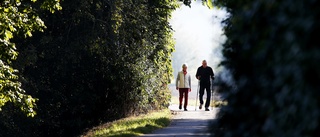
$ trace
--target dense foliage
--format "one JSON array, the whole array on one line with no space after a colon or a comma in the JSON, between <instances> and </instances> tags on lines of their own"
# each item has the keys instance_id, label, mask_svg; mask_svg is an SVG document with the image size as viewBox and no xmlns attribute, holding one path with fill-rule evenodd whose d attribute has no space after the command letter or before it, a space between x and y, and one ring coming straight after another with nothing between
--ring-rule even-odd
<instances>
[{"instance_id":1,"label":"dense foliage","mask_svg":"<svg viewBox=\"0 0 320 137\"><path fill-rule=\"evenodd\" d=\"M25 90L21 88L21 83L17 74L18 70L12 67L12 61L16 60L18 53L16 50L16 45L10 41L16 36L21 36L28 37L32 36L32 32L37 31L42 31L45 27L43 22L38 15L34 9L48 10L52 12L61 9L59 1L53 0L47 0L40 2L35 3L37 1L34 0L27 2L24 1L23 3L19 0L4 0L0 2L0 111L3 109L1 109L7 102L12 103L19 108L25 113L29 116L34 116L36 113L34 109L36 99L27 94L26 94ZM34 3L34 7L29 3Z\"/></svg>"},{"instance_id":2,"label":"dense foliage","mask_svg":"<svg viewBox=\"0 0 320 137\"><path fill-rule=\"evenodd\" d=\"M111 121L134 114L138 114L167 107L170 96L167 85L172 75L171 60L171 53L174 49L169 21L171 13L177 6L175 1L165 0L80 0L67 0L60 3L63 9L52 14L48 12L38 13L46 25L44 32L33 33L31 38L18 37L14 38L19 54L17 61L13 62L15 67L20 71L22 86L32 97L37 98L37 115L33 118L25 117L20 111L16 111L11 104L5 105L0 114L0 136L77 136L88 128L104 122Z\"/></svg>"},{"instance_id":3,"label":"dense foliage","mask_svg":"<svg viewBox=\"0 0 320 137\"><path fill-rule=\"evenodd\" d=\"M320 32L320 16L319 1L313 0L286 0L282 1L268 0L247 0L243 1L235 0L216 0L215 4L226 8L231 15L226 21L225 33L228 39L224 45L224 55L227 59L221 64L231 70L234 81L236 83L235 88L228 90L229 96L227 97L228 105L222 108L219 113L218 124L213 127L215 136L226 137L313 137L320 136L319 102L320 76L320 49L317 43Z\"/></svg>"}]
</instances>

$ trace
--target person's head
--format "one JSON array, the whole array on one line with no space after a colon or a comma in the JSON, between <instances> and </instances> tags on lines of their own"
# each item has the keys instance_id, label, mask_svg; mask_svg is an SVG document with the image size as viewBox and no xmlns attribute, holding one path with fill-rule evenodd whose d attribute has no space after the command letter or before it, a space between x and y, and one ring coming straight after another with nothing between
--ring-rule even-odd
<instances>
[{"instance_id":1,"label":"person's head","mask_svg":"<svg viewBox=\"0 0 320 137\"><path fill-rule=\"evenodd\" d=\"M182 70L185 71L186 71L188 66L187 65L185 62L182 66Z\"/></svg>"},{"instance_id":2,"label":"person's head","mask_svg":"<svg viewBox=\"0 0 320 137\"><path fill-rule=\"evenodd\" d=\"M202 65L204 68L207 67L207 62L208 61L204 60L202 61Z\"/></svg>"}]
</instances>

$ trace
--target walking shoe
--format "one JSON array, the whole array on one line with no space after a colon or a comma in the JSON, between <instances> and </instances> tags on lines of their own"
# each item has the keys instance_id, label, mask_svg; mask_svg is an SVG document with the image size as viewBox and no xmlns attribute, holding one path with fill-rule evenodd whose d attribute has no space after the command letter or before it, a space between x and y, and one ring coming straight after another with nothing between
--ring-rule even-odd
<instances>
[{"instance_id":1,"label":"walking shoe","mask_svg":"<svg viewBox=\"0 0 320 137\"><path fill-rule=\"evenodd\" d=\"M188 111L185 107L184 111Z\"/></svg>"},{"instance_id":2,"label":"walking shoe","mask_svg":"<svg viewBox=\"0 0 320 137\"><path fill-rule=\"evenodd\" d=\"M205 111L211 111L207 108L205 108Z\"/></svg>"},{"instance_id":3,"label":"walking shoe","mask_svg":"<svg viewBox=\"0 0 320 137\"><path fill-rule=\"evenodd\" d=\"M199 109L202 109L202 105L204 104L200 104Z\"/></svg>"},{"instance_id":4,"label":"walking shoe","mask_svg":"<svg viewBox=\"0 0 320 137\"><path fill-rule=\"evenodd\" d=\"M183 106L179 105L179 109L182 109L182 107Z\"/></svg>"}]
</instances>

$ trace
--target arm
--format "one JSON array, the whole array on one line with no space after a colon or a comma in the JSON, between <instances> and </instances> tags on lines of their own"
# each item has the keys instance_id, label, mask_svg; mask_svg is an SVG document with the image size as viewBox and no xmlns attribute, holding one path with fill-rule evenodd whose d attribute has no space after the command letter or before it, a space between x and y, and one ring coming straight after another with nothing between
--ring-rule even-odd
<instances>
[{"instance_id":1,"label":"arm","mask_svg":"<svg viewBox=\"0 0 320 137\"><path fill-rule=\"evenodd\" d=\"M210 74L213 81L215 79L213 70L212 69L211 67L211 74Z\"/></svg>"},{"instance_id":2,"label":"arm","mask_svg":"<svg viewBox=\"0 0 320 137\"><path fill-rule=\"evenodd\" d=\"M179 76L179 72L178 72L176 80L176 90L180 89L178 88Z\"/></svg>"},{"instance_id":3,"label":"arm","mask_svg":"<svg viewBox=\"0 0 320 137\"><path fill-rule=\"evenodd\" d=\"M199 81L200 79L200 66L197 70L196 75L196 77Z\"/></svg>"},{"instance_id":4,"label":"arm","mask_svg":"<svg viewBox=\"0 0 320 137\"><path fill-rule=\"evenodd\" d=\"M188 78L189 84L189 88L190 86L189 91L190 93L191 91L191 77L190 74Z\"/></svg>"}]
</instances>

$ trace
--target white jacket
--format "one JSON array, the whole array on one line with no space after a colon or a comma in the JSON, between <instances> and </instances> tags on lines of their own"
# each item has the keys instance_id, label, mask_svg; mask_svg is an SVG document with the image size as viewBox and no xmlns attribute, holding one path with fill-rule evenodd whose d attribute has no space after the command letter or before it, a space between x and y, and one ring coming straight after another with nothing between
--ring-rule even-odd
<instances>
[{"instance_id":1,"label":"white jacket","mask_svg":"<svg viewBox=\"0 0 320 137\"><path fill-rule=\"evenodd\" d=\"M180 73L179 71L176 79L176 87L181 88L191 88L191 78L189 73L188 72L185 76L183 72L184 71L180 71Z\"/></svg>"}]
</instances>

